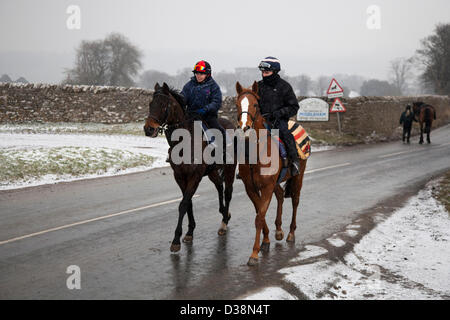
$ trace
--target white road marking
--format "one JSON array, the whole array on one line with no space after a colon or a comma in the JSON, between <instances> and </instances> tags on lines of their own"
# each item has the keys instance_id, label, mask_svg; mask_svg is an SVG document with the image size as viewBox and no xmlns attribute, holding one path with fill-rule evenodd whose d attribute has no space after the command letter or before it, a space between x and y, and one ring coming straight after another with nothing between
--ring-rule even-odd
<instances>
[{"instance_id":1,"label":"white road marking","mask_svg":"<svg viewBox=\"0 0 450 320\"><path fill-rule=\"evenodd\" d=\"M310 170L305 171L305 174L307 174L311 173L325 170L335 168L347 166L352 164L348 162L347 163L339 164L331 166L321 168Z\"/></svg>"},{"instance_id":2,"label":"white road marking","mask_svg":"<svg viewBox=\"0 0 450 320\"><path fill-rule=\"evenodd\" d=\"M134 212L156 207L176 202L183 200L181 198L174 199L165 201L145 206L127 210L116 213L111 214L90 219L81 221L74 223L61 226L29 234L2 241L0 241L0 245L9 243L28 238L44 234L51 232L60 230L80 225L88 223L106 219ZM194 195L193 198L199 197L199 195Z\"/></svg>"},{"instance_id":3,"label":"white road marking","mask_svg":"<svg viewBox=\"0 0 450 320\"><path fill-rule=\"evenodd\" d=\"M438 149L448 145L450 145L450 142L448 143L441 144L432 148L433 149Z\"/></svg>"},{"instance_id":4,"label":"white road marking","mask_svg":"<svg viewBox=\"0 0 450 320\"><path fill-rule=\"evenodd\" d=\"M406 151L399 152L383 155L378 156L378 158L384 158L393 156L407 153L416 152L418 151L416 150L410 150Z\"/></svg>"},{"instance_id":5,"label":"white road marking","mask_svg":"<svg viewBox=\"0 0 450 320\"><path fill-rule=\"evenodd\" d=\"M422 149L413 149L415 150L410 150L393 153L378 156L378 158L385 158L397 155L409 153L418 152L422 151ZM432 147L432 149L438 149L445 146L449 145L450 143L445 143L437 146Z\"/></svg>"}]
</instances>

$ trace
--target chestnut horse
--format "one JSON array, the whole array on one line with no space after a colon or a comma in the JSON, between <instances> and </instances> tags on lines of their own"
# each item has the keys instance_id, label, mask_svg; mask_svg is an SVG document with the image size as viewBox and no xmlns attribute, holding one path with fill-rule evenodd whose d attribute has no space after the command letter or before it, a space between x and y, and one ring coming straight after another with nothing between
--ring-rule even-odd
<instances>
[{"instance_id":1,"label":"chestnut horse","mask_svg":"<svg viewBox=\"0 0 450 320\"><path fill-rule=\"evenodd\" d=\"M239 173L245 186L246 191L252 202L255 208L256 212L255 224L256 232L253 250L247 264L250 266L256 265L258 261L258 254L260 250L266 251L270 248L269 230L265 220L265 216L270 204L274 192L278 203L277 210L277 216L275 221L276 231L275 236L276 240L283 240L284 234L281 228L282 222L282 208L284 197L284 190L277 181L282 168L282 159L279 154L278 143L270 137L266 139L267 143L263 145L259 142L262 135L267 135L268 133L264 124L266 121L260 111L259 105L258 86L256 80L250 89L243 88L238 81L236 84L237 96L236 101L239 125L245 133L251 129L255 130L257 141L257 163L253 164L247 163L239 163ZM292 201L293 210L289 233L286 240L289 242L295 242L296 217L305 168L307 160L300 160L300 174L292 177L289 170L284 178L280 183L284 181L289 184ZM268 170L271 166L273 160L278 160L278 165L275 170L269 174L262 174L262 169ZM261 161L259 149L266 153L270 161ZM263 239L260 245L260 240L261 230L263 233ZM271 154L271 150L276 150L276 154ZM273 142L277 145L272 146Z\"/></svg>"},{"instance_id":2,"label":"chestnut horse","mask_svg":"<svg viewBox=\"0 0 450 320\"><path fill-rule=\"evenodd\" d=\"M193 232L196 225L193 213L192 199L203 176L208 175L209 179L213 182L218 192L219 198L219 211L223 217L221 226L218 232L219 235L225 235L227 231L227 225L231 216L229 212L229 208L232 196L234 178L237 162L230 164L206 164L203 158L200 162L194 161L194 134L194 121L199 119L186 114L183 107L184 101L183 97L175 90L170 88L165 82L162 87L157 82L153 98L149 105L149 113L144 127L145 135L155 139L159 132L164 131L168 143L170 147L169 152L169 158L170 164L174 172L174 177L182 192L183 196L178 212L178 222L170 249L173 253L179 251L181 247L180 238L182 234L182 222L185 214L187 213L189 222L188 226L188 230L183 240L184 243L192 243L193 239ZM172 141L172 133L177 129L184 129L189 131L191 139L190 145L191 149L189 161L184 162L180 164L175 164L170 153L171 150L177 145L178 141ZM236 129L230 121L223 119L218 120L225 129ZM206 142L202 140L202 152L206 146Z\"/></svg>"},{"instance_id":3,"label":"chestnut horse","mask_svg":"<svg viewBox=\"0 0 450 320\"><path fill-rule=\"evenodd\" d=\"M419 144L423 144L424 141L423 138L424 131L427 135L427 142L431 144L430 135L433 119L436 119L436 112L433 106L426 104L423 102L414 102L413 107L414 117L418 116L418 120L420 128L420 139Z\"/></svg>"}]
</instances>

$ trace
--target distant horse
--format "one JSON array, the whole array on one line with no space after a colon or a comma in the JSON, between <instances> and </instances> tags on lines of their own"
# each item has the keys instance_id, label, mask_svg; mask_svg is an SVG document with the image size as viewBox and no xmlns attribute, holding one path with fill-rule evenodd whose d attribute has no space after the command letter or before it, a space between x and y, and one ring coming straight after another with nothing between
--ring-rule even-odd
<instances>
[{"instance_id":1,"label":"distant horse","mask_svg":"<svg viewBox=\"0 0 450 320\"><path fill-rule=\"evenodd\" d=\"M418 116L418 120L420 128L420 139L419 144L423 144L424 141L423 138L424 131L427 135L427 142L431 144L430 135L433 119L436 120L436 112L434 107L423 102L414 102L413 107L414 117Z\"/></svg>"},{"instance_id":2,"label":"distant horse","mask_svg":"<svg viewBox=\"0 0 450 320\"><path fill-rule=\"evenodd\" d=\"M244 89L238 81L236 84L237 96L236 102L237 106L239 126L246 132L250 129L254 129L256 131L258 155L256 164L242 163L239 164L239 173L244 183L247 194L253 203L256 211L255 225L256 229L256 234L252 253L247 264L250 266L256 265L258 261L258 254L260 250L268 250L270 246L270 241L268 237L269 231L265 220L265 216L270 204L274 192L278 202L277 211L277 215L275 223L276 227L276 232L275 236L276 240L282 240L284 236L281 226L282 222L282 208L284 197L284 190L277 181L279 177L282 167L279 165L273 173L269 175L265 175L261 174L261 170L271 168L273 157L277 157L278 164L282 163L282 159L279 153L278 143L268 137L266 146L260 143L260 139L261 135L267 135L267 130L264 124L266 121L260 111L259 105L258 86L255 81L251 89ZM296 217L302 183L307 160L300 160L300 174L293 177L291 177L289 170L282 181L287 181L288 186L291 194L293 211L290 227L290 231L287 238L288 242L295 242ZM259 154L260 149L266 150L269 163L262 163ZM275 149L277 154L272 156L271 152L273 143L276 143ZM260 245L260 239L261 231L263 231L263 239Z\"/></svg>"},{"instance_id":3,"label":"distant horse","mask_svg":"<svg viewBox=\"0 0 450 320\"><path fill-rule=\"evenodd\" d=\"M178 222L170 249L173 253L179 251L181 247L180 238L182 235L182 222L185 214L187 213L189 222L188 226L188 230L183 240L184 243L192 243L193 239L193 232L196 225L194 220L192 199L203 176L208 175L209 179L213 182L218 192L219 198L219 211L223 216L221 225L218 231L218 235L225 235L227 231L227 226L231 216L229 212L230 201L232 197L233 185L237 163L235 160L233 164L206 164L203 157L200 164L194 163L194 152L191 152L190 163L174 164L170 151L177 145L178 141L172 141L171 136L175 129L185 129L189 131L191 137L194 137L194 120L199 120L186 113L182 106L184 99L177 91L171 88L165 83L161 87L157 82L153 98L149 105L149 113L144 127L145 135L155 139L159 132L164 131L168 143L170 147L169 152L169 158L170 164L174 172L174 177L182 192L183 196L178 212ZM234 129L233 125L230 121L223 119L219 119L220 124L226 129ZM191 139L191 150L194 150L194 139ZM202 152L206 146L206 142L202 140Z\"/></svg>"}]
</instances>

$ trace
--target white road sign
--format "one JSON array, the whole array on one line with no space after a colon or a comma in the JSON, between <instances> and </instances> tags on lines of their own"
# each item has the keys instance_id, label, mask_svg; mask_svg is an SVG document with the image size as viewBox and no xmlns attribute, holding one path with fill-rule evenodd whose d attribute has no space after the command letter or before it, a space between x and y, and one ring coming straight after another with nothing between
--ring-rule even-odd
<instances>
[{"instance_id":1,"label":"white road sign","mask_svg":"<svg viewBox=\"0 0 450 320\"><path fill-rule=\"evenodd\" d=\"M336 79L333 78L331 82L327 91L328 98L342 97L343 95L343 89L339 84Z\"/></svg>"},{"instance_id":2,"label":"white road sign","mask_svg":"<svg viewBox=\"0 0 450 320\"><path fill-rule=\"evenodd\" d=\"M309 98L302 100L299 104L299 109L297 113L297 121L329 121L329 108L328 103L323 100L316 98Z\"/></svg>"},{"instance_id":3,"label":"white road sign","mask_svg":"<svg viewBox=\"0 0 450 320\"><path fill-rule=\"evenodd\" d=\"M333 103L333 104L330 109L330 112L346 112L346 108L345 107L339 98L336 98Z\"/></svg>"}]
</instances>

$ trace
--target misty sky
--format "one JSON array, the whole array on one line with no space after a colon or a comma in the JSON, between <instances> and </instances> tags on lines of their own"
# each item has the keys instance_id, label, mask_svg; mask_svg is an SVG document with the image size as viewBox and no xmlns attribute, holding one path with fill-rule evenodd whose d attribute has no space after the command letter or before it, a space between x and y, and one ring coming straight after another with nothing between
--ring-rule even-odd
<instances>
[{"instance_id":1,"label":"misty sky","mask_svg":"<svg viewBox=\"0 0 450 320\"><path fill-rule=\"evenodd\" d=\"M155 69L172 74L185 67L192 67L197 60L206 59L211 63L214 71L233 71L235 67L256 67L261 59L269 55L277 56L281 61L282 67L288 75L308 74L313 77L338 73L358 74L370 78L387 79L390 60L399 57L411 57L420 45L420 40L432 33L437 23L450 23L450 0L339 0L293 1L283 0L273 1L225 0L221 1L185 0L87 0L83 1L47 0L32 1L22 0L0 0L0 74L7 73L14 79L23 76L33 82L58 82L62 80L64 69L73 67L75 50L81 40L101 39L112 32L122 33L143 52L143 70ZM81 29L69 30L65 24L70 15L65 12L70 5L78 5L81 11ZM372 5L380 6L380 30L370 30L367 26L368 15L367 8Z\"/></svg>"}]
</instances>

